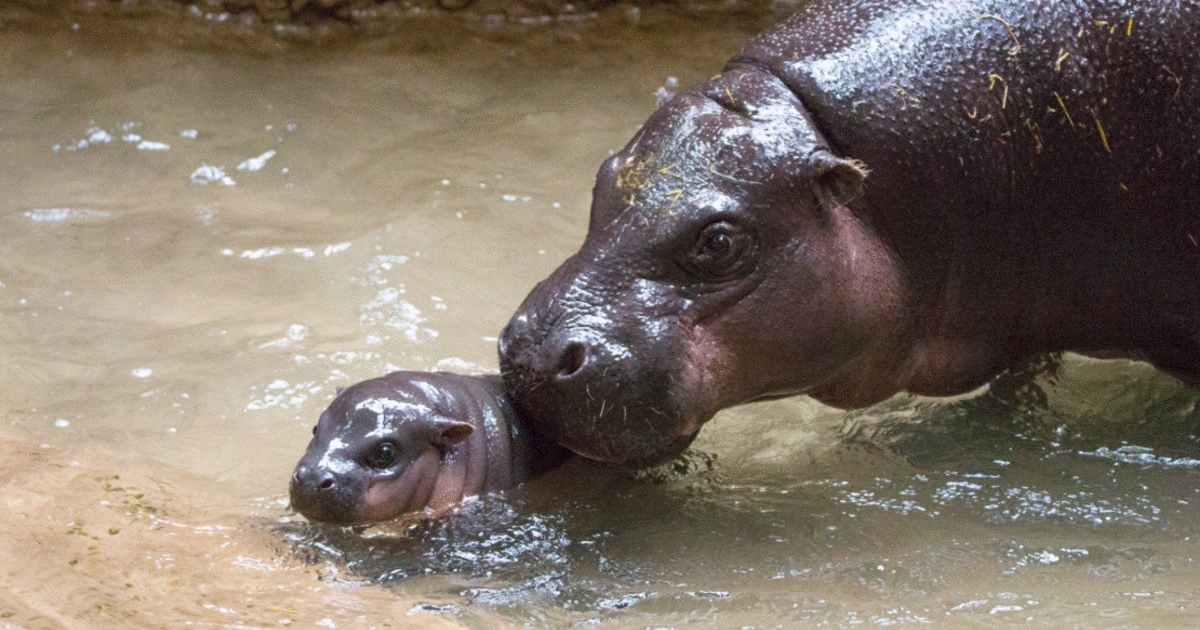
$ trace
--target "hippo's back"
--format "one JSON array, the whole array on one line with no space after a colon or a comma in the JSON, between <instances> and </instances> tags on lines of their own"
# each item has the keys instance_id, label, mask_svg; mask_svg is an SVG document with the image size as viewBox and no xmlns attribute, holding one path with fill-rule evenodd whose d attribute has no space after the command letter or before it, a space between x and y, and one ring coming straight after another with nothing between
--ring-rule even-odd
<instances>
[{"instance_id":1,"label":"hippo's back","mask_svg":"<svg viewBox=\"0 0 1200 630\"><path fill-rule=\"evenodd\" d=\"M934 294L955 283L1002 287L1017 283L1047 285L1044 300L1101 301L1082 307L1136 309L1138 304L1178 311L1191 335L1200 329L1200 297L1194 279L1200 271L1200 5L1197 1L1044 0L819 0L751 41L733 61L768 68L798 94L835 153L863 160L872 171L858 211L890 244L911 274L914 290ZM1124 331L1092 331L1120 338ZM1046 273L1062 280L1046 284Z\"/></svg>"}]
</instances>

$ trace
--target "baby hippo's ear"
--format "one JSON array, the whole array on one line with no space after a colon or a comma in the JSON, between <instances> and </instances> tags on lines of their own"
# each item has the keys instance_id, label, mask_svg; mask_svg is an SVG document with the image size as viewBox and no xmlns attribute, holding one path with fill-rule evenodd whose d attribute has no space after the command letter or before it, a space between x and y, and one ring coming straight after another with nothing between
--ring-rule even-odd
<instances>
[{"instance_id":1,"label":"baby hippo's ear","mask_svg":"<svg viewBox=\"0 0 1200 630\"><path fill-rule=\"evenodd\" d=\"M474 432L473 424L441 417L435 417L432 422L433 431L431 440L436 446L447 447L460 442L464 440Z\"/></svg>"},{"instance_id":2,"label":"baby hippo's ear","mask_svg":"<svg viewBox=\"0 0 1200 630\"><path fill-rule=\"evenodd\" d=\"M841 158L834 155L826 149L818 149L811 154L809 160L813 183L819 197L823 203L831 200L841 205L846 205L862 193L864 181L869 172L865 164L858 160Z\"/></svg>"},{"instance_id":3,"label":"baby hippo's ear","mask_svg":"<svg viewBox=\"0 0 1200 630\"><path fill-rule=\"evenodd\" d=\"M340 396L346 389L346 387L345 387L340 386L335 388L335 396Z\"/></svg>"}]
</instances>

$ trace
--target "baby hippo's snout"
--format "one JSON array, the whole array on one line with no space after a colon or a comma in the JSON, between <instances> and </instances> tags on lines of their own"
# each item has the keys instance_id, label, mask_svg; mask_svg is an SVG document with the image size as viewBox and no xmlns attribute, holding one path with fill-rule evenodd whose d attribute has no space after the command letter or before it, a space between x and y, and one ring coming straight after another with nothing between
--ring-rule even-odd
<instances>
[{"instance_id":1,"label":"baby hippo's snout","mask_svg":"<svg viewBox=\"0 0 1200 630\"><path fill-rule=\"evenodd\" d=\"M311 442L292 475L290 487L291 506L310 520L345 525L384 521L410 514L433 517L449 512L465 498L506 488L564 461L565 451L518 427L498 379L439 373L399 372L357 383L340 393L320 417Z\"/></svg>"},{"instance_id":2,"label":"baby hippo's snout","mask_svg":"<svg viewBox=\"0 0 1200 630\"><path fill-rule=\"evenodd\" d=\"M354 522L357 506L354 492L345 492L346 484L338 484L333 472L312 464L305 463L302 459L292 476L290 487L290 498L293 508L311 520L334 523Z\"/></svg>"}]
</instances>

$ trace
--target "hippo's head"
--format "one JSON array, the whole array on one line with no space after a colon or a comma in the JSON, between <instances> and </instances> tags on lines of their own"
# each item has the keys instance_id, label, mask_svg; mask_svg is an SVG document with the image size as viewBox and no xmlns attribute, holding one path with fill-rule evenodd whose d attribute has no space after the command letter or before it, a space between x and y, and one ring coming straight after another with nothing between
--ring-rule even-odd
<instances>
[{"instance_id":1,"label":"hippo's head","mask_svg":"<svg viewBox=\"0 0 1200 630\"><path fill-rule=\"evenodd\" d=\"M415 372L400 372L352 385L340 393L320 417L311 440L291 479L290 494L292 506L310 520L339 524L352 524L389 520L406 513L419 512L437 502L435 490L447 451L470 436L476 427L455 418L467 417L460 400L446 392L440 375Z\"/></svg>"},{"instance_id":2,"label":"hippo's head","mask_svg":"<svg viewBox=\"0 0 1200 630\"><path fill-rule=\"evenodd\" d=\"M501 367L519 412L552 439L586 457L634 466L664 461L682 452L706 420L721 408L768 395L802 392L830 385L873 344L877 325L893 307L896 283L889 279L890 254L845 207L860 191L867 171L860 163L835 156L821 139L803 105L781 81L763 70L737 67L675 96L649 119L626 147L603 164L596 179L587 238L580 250L533 290L500 336Z\"/></svg>"}]
</instances>

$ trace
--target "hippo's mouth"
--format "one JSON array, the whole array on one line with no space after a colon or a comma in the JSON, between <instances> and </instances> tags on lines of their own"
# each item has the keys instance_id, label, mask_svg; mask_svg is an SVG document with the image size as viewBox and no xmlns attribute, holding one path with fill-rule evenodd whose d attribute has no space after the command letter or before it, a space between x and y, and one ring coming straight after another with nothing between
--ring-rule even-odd
<instances>
[{"instance_id":1,"label":"hippo's mouth","mask_svg":"<svg viewBox=\"0 0 1200 630\"><path fill-rule=\"evenodd\" d=\"M699 433L699 428L683 434L663 437L650 433L646 435L637 435L627 431L621 432L616 439L602 433L587 434L561 429L562 424L557 422L538 422L533 422L560 445L585 458L633 469L647 468L672 461L683 455Z\"/></svg>"},{"instance_id":2,"label":"hippo's mouth","mask_svg":"<svg viewBox=\"0 0 1200 630\"><path fill-rule=\"evenodd\" d=\"M663 372L621 378L619 366L610 368L609 378L594 379L578 387L566 387L516 366L509 366L504 375L517 412L539 432L564 447L585 458L632 468L640 468L668 462L682 454L696 437L703 420L688 420L675 403L670 385L679 383Z\"/></svg>"},{"instance_id":3,"label":"hippo's mouth","mask_svg":"<svg viewBox=\"0 0 1200 630\"><path fill-rule=\"evenodd\" d=\"M685 453L688 448L698 435L698 428L690 433L678 436L665 442L655 450L642 455L635 455L615 463L627 468L637 469L646 468L670 462L677 459Z\"/></svg>"},{"instance_id":4,"label":"hippo's mouth","mask_svg":"<svg viewBox=\"0 0 1200 630\"><path fill-rule=\"evenodd\" d=\"M642 328L621 327L630 334L607 334L584 327L551 327L544 333L532 322L512 324L500 335L501 372L517 413L542 435L585 458L628 467L644 467L667 462L684 453L705 421L715 413L713 392L699 388L706 373L687 360L690 338L664 333L653 340L644 339Z\"/></svg>"}]
</instances>

